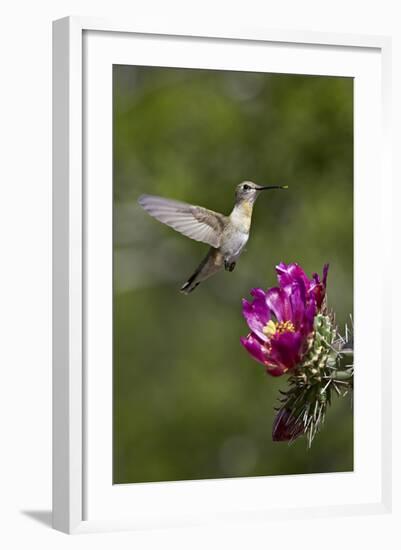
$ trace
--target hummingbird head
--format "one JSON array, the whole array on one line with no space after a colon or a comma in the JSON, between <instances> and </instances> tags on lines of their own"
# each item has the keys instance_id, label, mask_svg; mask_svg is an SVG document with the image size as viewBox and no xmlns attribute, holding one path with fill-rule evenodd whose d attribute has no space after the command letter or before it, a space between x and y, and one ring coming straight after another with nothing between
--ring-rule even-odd
<instances>
[{"instance_id":1,"label":"hummingbird head","mask_svg":"<svg viewBox=\"0 0 401 550\"><path fill-rule=\"evenodd\" d=\"M258 185L253 182L249 181L244 181L236 187L236 202L246 201L254 203L256 199L262 191L272 189L287 189L289 186L262 186Z\"/></svg>"}]
</instances>

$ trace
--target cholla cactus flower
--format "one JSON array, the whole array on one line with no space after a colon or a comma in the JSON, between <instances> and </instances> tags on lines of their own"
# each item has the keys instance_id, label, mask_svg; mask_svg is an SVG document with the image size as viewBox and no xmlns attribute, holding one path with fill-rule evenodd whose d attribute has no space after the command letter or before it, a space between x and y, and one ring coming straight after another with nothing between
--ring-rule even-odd
<instances>
[{"instance_id":1,"label":"cholla cactus flower","mask_svg":"<svg viewBox=\"0 0 401 550\"><path fill-rule=\"evenodd\" d=\"M328 265L324 266L322 282L316 273L310 281L298 264L288 264L280 263L276 268L280 286L272 288L266 292L259 288L252 289L251 294L254 298L252 302L243 299L243 314L251 331L246 338L241 338L241 343L254 358L265 366L267 372L274 376L279 376L293 369L302 362L303 357L308 350L310 337L313 331L314 319L324 304Z\"/></svg>"},{"instance_id":2,"label":"cholla cactus flower","mask_svg":"<svg viewBox=\"0 0 401 550\"><path fill-rule=\"evenodd\" d=\"M243 314L251 331L245 338L241 338L241 343L253 358L264 366L267 373L273 376L290 375L289 380L290 389L283 393L274 423L272 435L274 441L291 441L302 435L307 435L310 444L324 420L327 406L330 402L332 387L341 395L347 392L352 386L353 366L349 365L344 368L341 360L344 354L352 355L352 350L346 349L348 343L338 334L333 315L327 312L326 290L328 270L328 263L324 266L322 279L315 272L310 279L297 263L288 264L280 263L276 268L279 286L265 291L259 288L251 289L252 302L243 299Z\"/></svg>"}]
</instances>

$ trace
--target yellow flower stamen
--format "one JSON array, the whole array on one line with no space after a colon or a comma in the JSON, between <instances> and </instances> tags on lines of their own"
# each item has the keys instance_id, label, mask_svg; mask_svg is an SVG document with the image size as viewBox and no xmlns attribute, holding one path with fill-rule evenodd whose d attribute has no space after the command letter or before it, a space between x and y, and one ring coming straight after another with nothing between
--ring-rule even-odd
<instances>
[{"instance_id":1,"label":"yellow flower stamen","mask_svg":"<svg viewBox=\"0 0 401 550\"><path fill-rule=\"evenodd\" d=\"M295 332L294 324L290 321L276 322L270 320L263 329L264 334L270 338L276 334L281 334L285 332Z\"/></svg>"},{"instance_id":2,"label":"yellow flower stamen","mask_svg":"<svg viewBox=\"0 0 401 550\"><path fill-rule=\"evenodd\" d=\"M270 320L263 329L263 332L265 335L270 337L274 335L276 332L277 323L273 322L275 321Z\"/></svg>"},{"instance_id":3,"label":"yellow flower stamen","mask_svg":"<svg viewBox=\"0 0 401 550\"><path fill-rule=\"evenodd\" d=\"M286 322L282 322L278 323L277 330L279 333L288 332L295 332L295 329L294 324L290 321L284 321Z\"/></svg>"}]
</instances>

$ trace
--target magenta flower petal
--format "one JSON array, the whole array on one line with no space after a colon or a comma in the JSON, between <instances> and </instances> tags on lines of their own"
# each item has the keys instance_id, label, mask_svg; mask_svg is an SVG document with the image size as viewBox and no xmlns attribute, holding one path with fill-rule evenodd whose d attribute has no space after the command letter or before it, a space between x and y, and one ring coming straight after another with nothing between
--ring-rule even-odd
<instances>
[{"instance_id":1,"label":"magenta flower petal","mask_svg":"<svg viewBox=\"0 0 401 550\"><path fill-rule=\"evenodd\" d=\"M295 326L301 326L305 313L305 289L303 284L293 283L285 288L289 296L291 307L292 312L291 319Z\"/></svg>"},{"instance_id":2,"label":"magenta flower petal","mask_svg":"<svg viewBox=\"0 0 401 550\"><path fill-rule=\"evenodd\" d=\"M263 289L259 288L252 288L250 292L251 295L255 298L260 298L261 300L265 300L266 296L266 292Z\"/></svg>"},{"instance_id":3,"label":"magenta flower petal","mask_svg":"<svg viewBox=\"0 0 401 550\"><path fill-rule=\"evenodd\" d=\"M262 340L267 341L267 337L262 330L270 319L270 312L266 303L266 295L262 289L254 289L250 292L254 297L252 304L243 298L242 302L243 308L243 315L250 329L258 335Z\"/></svg>"},{"instance_id":4,"label":"magenta flower petal","mask_svg":"<svg viewBox=\"0 0 401 550\"><path fill-rule=\"evenodd\" d=\"M312 279L308 278L302 268L297 263L287 264L281 262L276 268L279 283L282 288L292 284L293 283L303 284L308 295L314 295L318 309L320 309L324 301L326 290L327 277L329 265L324 264L322 280L321 281L317 273L312 274Z\"/></svg>"},{"instance_id":5,"label":"magenta flower petal","mask_svg":"<svg viewBox=\"0 0 401 550\"><path fill-rule=\"evenodd\" d=\"M266 302L271 311L272 311L279 322L291 320L292 316L292 311L290 302L289 298L287 294L283 288L274 287L269 290L266 295Z\"/></svg>"},{"instance_id":6,"label":"magenta flower petal","mask_svg":"<svg viewBox=\"0 0 401 550\"><path fill-rule=\"evenodd\" d=\"M296 263L292 263L287 265L285 263L281 262L276 268L278 279L280 286L285 286L294 282L302 280L307 288L309 285L309 280L302 268Z\"/></svg>"},{"instance_id":7,"label":"magenta flower petal","mask_svg":"<svg viewBox=\"0 0 401 550\"><path fill-rule=\"evenodd\" d=\"M315 298L318 309L320 309L324 301L326 293L326 287L329 264L325 264L323 270L323 274L322 281L320 281L319 275L316 273L313 274L313 280L310 285L309 291Z\"/></svg>"},{"instance_id":8,"label":"magenta flower petal","mask_svg":"<svg viewBox=\"0 0 401 550\"><path fill-rule=\"evenodd\" d=\"M299 332L285 332L271 339L270 343L271 347L269 355L275 363L285 365L286 370L290 370L296 366L300 362L302 345L304 340L303 335Z\"/></svg>"},{"instance_id":9,"label":"magenta flower petal","mask_svg":"<svg viewBox=\"0 0 401 550\"><path fill-rule=\"evenodd\" d=\"M245 338L241 337L240 339L241 343L250 354L253 358L263 365L268 373L274 376L279 376L283 374L288 370L285 364L279 364L275 363L272 357L270 357L268 349L264 345L255 335L251 333Z\"/></svg>"},{"instance_id":10,"label":"magenta flower petal","mask_svg":"<svg viewBox=\"0 0 401 550\"><path fill-rule=\"evenodd\" d=\"M313 330L314 319L317 312L317 307L316 302L313 298L309 303L306 308L302 327L301 328L301 329L304 335L309 335Z\"/></svg>"},{"instance_id":11,"label":"magenta flower petal","mask_svg":"<svg viewBox=\"0 0 401 550\"><path fill-rule=\"evenodd\" d=\"M252 357L265 366L266 358L265 351L261 342L251 332L246 338L242 337L240 339L241 343L245 349L249 352Z\"/></svg>"}]
</instances>

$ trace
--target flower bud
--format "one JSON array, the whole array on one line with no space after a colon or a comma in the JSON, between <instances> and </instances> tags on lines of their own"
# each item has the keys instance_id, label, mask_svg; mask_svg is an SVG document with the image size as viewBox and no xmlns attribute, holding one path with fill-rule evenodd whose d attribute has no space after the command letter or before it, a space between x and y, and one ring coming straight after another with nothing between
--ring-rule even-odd
<instances>
[{"instance_id":1,"label":"flower bud","mask_svg":"<svg viewBox=\"0 0 401 550\"><path fill-rule=\"evenodd\" d=\"M291 441L304 434L304 426L302 420L297 420L290 410L289 411L285 406L278 411L273 423L272 436L273 441L279 442L280 441Z\"/></svg>"}]
</instances>

